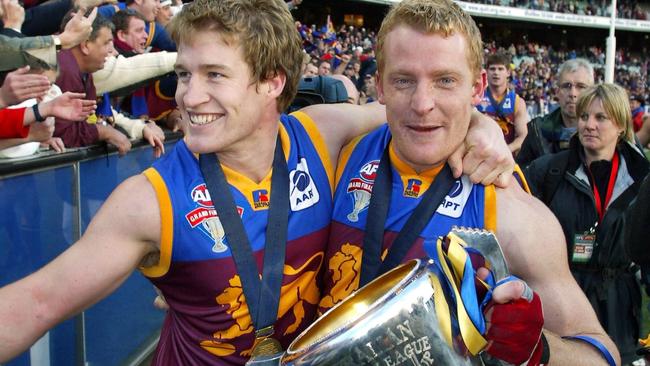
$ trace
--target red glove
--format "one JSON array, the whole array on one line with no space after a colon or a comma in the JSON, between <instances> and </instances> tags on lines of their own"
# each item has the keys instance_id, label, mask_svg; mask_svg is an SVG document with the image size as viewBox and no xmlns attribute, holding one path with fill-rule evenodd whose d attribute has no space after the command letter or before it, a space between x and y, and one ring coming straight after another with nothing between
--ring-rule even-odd
<instances>
[{"instance_id":1,"label":"red glove","mask_svg":"<svg viewBox=\"0 0 650 366\"><path fill-rule=\"evenodd\" d=\"M513 364L519 365L528 362L527 365L539 365L543 354L544 343L542 339L542 330L544 322L541 300L534 291L532 301L528 302L524 297L502 304L491 302L486 309L486 317L488 324L486 337L489 343L485 351L494 357Z\"/></svg>"}]
</instances>

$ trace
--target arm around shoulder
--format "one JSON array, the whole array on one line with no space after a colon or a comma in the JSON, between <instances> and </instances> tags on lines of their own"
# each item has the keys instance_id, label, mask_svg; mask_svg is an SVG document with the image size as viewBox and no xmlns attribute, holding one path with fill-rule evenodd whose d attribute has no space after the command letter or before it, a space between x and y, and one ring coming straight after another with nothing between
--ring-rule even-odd
<instances>
[{"instance_id":1,"label":"arm around shoulder","mask_svg":"<svg viewBox=\"0 0 650 366\"><path fill-rule=\"evenodd\" d=\"M27 277L0 289L0 345L0 362L4 362L16 356L26 349L48 330L60 322L82 311L111 293L122 284L147 255L156 252L160 234L160 216L154 189L143 175L139 175L128 179L117 187L93 219L81 239L43 268Z\"/></svg>"},{"instance_id":2,"label":"arm around shoulder","mask_svg":"<svg viewBox=\"0 0 650 366\"><path fill-rule=\"evenodd\" d=\"M377 102L364 105L356 105L343 103L339 104L323 104L311 105L300 110L307 114L315 123L318 129L322 135L327 145L332 161L337 161L338 156L340 149L355 137L369 132L383 124L386 120L385 107Z\"/></svg>"}]
</instances>

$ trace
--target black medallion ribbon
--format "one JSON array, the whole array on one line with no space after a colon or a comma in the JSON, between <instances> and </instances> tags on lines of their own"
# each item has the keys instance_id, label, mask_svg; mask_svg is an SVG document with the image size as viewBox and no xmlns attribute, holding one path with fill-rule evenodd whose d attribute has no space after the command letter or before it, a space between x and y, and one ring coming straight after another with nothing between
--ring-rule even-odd
<instances>
[{"instance_id":1,"label":"black medallion ribbon","mask_svg":"<svg viewBox=\"0 0 650 366\"><path fill-rule=\"evenodd\" d=\"M422 198L395 239L382 264L381 255L385 226L392 193L392 175L389 152L389 145L387 145L380 160L371 194L367 215L363 245L362 264L359 288L363 286L375 278L400 264L407 253L433 216L435 212L455 182L450 167L446 164L436 177L427 191L423 194Z\"/></svg>"},{"instance_id":2,"label":"black medallion ribbon","mask_svg":"<svg viewBox=\"0 0 650 366\"><path fill-rule=\"evenodd\" d=\"M220 221L224 229L241 282L243 290L256 333L257 338L273 335L272 326L277 318L285 257L289 210L289 173L279 137L276 142L272 170L270 202L261 280L259 276L259 268L254 257L251 244L237 210L231 190L216 154L200 154L199 159L200 169L202 173ZM265 330L267 334L257 334L261 330Z\"/></svg>"}]
</instances>

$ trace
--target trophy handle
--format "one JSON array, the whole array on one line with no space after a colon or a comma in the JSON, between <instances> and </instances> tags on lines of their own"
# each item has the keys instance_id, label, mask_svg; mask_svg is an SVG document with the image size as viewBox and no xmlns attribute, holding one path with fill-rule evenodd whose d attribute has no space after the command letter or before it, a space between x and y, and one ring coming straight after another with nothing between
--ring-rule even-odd
<instances>
[{"instance_id":1,"label":"trophy handle","mask_svg":"<svg viewBox=\"0 0 650 366\"><path fill-rule=\"evenodd\" d=\"M495 235L491 232L486 230L453 226L450 233L458 236L465 242L467 246L478 250L486 260L495 278L495 283L509 276L510 274L502 249Z\"/></svg>"}]
</instances>

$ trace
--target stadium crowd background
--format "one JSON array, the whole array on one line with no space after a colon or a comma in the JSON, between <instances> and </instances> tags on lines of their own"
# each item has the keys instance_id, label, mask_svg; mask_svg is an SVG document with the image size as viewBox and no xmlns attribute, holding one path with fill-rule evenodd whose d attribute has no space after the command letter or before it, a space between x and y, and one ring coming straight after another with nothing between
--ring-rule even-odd
<instances>
[{"instance_id":1,"label":"stadium crowd background","mask_svg":"<svg viewBox=\"0 0 650 366\"><path fill-rule=\"evenodd\" d=\"M554 0L544 1L546 0L470 0L469 2L493 5L508 6L536 10L575 14L580 15L610 16L610 1L596 0L580 1ZM617 2L617 17L627 19L648 20L648 9L638 2L628 0Z\"/></svg>"},{"instance_id":2,"label":"stadium crowd background","mask_svg":"<svg viewBox=\"0 0 650 366\"><path fill-rule=\"evenodd\" d=\"M555 79L559 67L564 61L578 57L588 59L595 69L595 79L597 83L603 82L605 75L605 38L601 38L601 43L581 44L575 39L564 42L549 43L542 40L530 40L531 36L520 30L520 36L513 35L505 39L482 28L484 40L485 55L502 51L512 56L511 71L511 86L526 102L529 114L531 118L548 113L557 107ZM297 26L303 38L306 52L311 56L310 63L318 68L325 60L330 64L330 73L335 73L340 63L351 57L348 68L360 70L356 73L338 70L348 76L354 75L351 80L358 86L362 103L369 87L374 87L364 82L364 76L375 72L372 62L374 56L373 51L376 39L376 29L350 25L328 25L329 17L322 24L302 24L299 16ZM625 88L632 95L639 96L646 102L650 97L650 90L648 82L648 49L642 42L647 36L640 34L633 34L631 42L639 47L618 47L615 56L615 82ZM637 3L623 2L620 6L620 18L629 13L628 8L641 9ZM543 1L536 2L515 1L515 6L533 7L533 4L550 4ZM559 2L551 2L551 8L571 12L575 7L558 6ZM483 2L493 4L512 5L510 1L501 2L497 1ZM575 30L568 29L569 37ZM568 31L556 29L565 35ZM645 19L646 12L642 11L644 17L639 19ZM370 90L371 101L374 91ZM579 11L578 14L590 14ZM603 14L602 10L595 14Z\"/></svg>"},{"instance_id":3,"label":"stadium crowd background","mask_svg":"<svg viewBox=\"0 0 650 366\"><path fill-rule=\"evenodd\" d=\"M556 91L558 66L568 59L580 57L588 59L595 68L595 80L598 84L604 80L606 30L551 25L528 22L481 18L476 18L483 35L485 53L506 52L511 56L511 87L526 101L528 112L531 118L549 113L557 106ZM292 0L293 14L296 20L296 29L303 39L306 67L306 76L321 74L339 74L348 78L359 94L358 103L364 103L377 99L373 76L376 71L374 53L377 29L388 6L363 2L327 0L317 2L310 0ZM648 82L648 62L650 51L647 47L648 34L638 32L617 32L619 43L616 53L615 82L622 86L632 95L647 102L650 98L650 86ZM607 2L599 0L584 1L506 0L471 1L472 2L585 15L608 16ZM647 20L650 5L631 1L620 1L617 8L619 18ZM38 0L24 1L25 9L39 5ZM163 1L167 7L181 6L177 1ZM173 121L160 124L162 128L173 127ZM68 0L50 0L46 3L63 2L74 3ZM102 0L85 0L100 5ZM10 0L0 0L4 4Z\"/></svg>"}]
</instances>

